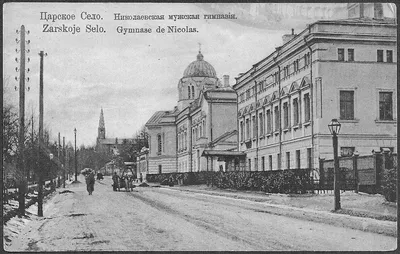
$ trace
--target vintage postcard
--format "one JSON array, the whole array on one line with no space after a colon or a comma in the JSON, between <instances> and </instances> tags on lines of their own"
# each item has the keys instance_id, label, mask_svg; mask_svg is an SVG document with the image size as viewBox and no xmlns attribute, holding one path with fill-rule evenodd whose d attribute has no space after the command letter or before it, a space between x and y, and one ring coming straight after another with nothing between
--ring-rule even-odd
<instances>
[{"instance_id":1,"label":"vintage postcard","mask_svg":"<svg viewBox=\"0 0 400 254\"><path fill-rule=\"evenodd\" d=\"M3 7L3 249L10 252L99 251L376 251L397 249L397 7L394 3L129 3L6 2Z\"/></svg>"}]
</instances>

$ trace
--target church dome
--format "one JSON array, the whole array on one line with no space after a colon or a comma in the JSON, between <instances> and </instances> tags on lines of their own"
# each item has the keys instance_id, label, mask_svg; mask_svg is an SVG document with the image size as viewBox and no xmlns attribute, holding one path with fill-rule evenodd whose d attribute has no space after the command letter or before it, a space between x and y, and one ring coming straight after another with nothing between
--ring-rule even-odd
<instances>
[{"instance_id":1,"label":"church dome","mask_svg":"<svg viewBox=\"0 0 400 254\"><path fill-rule=\"evenodd\" d=\"M216 78L216 72L213 66L206 61L203 60L203 56L199 50L199 54L197 56L197 60L189 64L187 68L185 70L183 76L183 78L190 77L211 77Z\"/></svg>"}]
</instances>

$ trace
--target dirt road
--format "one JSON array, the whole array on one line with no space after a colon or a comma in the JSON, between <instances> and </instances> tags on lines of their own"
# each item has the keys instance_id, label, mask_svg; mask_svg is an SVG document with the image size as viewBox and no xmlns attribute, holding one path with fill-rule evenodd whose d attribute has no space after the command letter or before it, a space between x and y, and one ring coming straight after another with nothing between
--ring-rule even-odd
<instances>
[{"instance_id":1,"label":"dirt road","mask_svg":"<svg viewBox=\"0 0 400 254\"><path fill-rule=\"evenodd\" d=\"M9 251L97 251L126 250L137 251L141 250L158 251L201 250L207 251L238 250L336 250L396 250L396 238L318 223L269 214L264 208L265 203L179 191L172 188L139 187L130 192L113 192L110 177L100 182L96 181L94 195L87 195L85 184L74 184L65 189L71 192L57 194L46 204L43 219L33 215L20 234L5 249ZM34 207L29 211L36 212Z\"/></svg>"}]
</instances>

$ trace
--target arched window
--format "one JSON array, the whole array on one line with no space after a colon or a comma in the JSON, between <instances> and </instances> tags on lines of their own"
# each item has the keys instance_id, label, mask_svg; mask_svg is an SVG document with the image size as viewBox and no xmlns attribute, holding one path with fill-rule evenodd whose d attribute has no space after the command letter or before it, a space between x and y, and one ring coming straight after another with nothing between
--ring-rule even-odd
<instances>
[{"instance_id":1,"label":"arched window","mask_svg":"<svg viewBox=\"0 0 400 254\"><path fill-rule=\"evenodd\" d=\"M161 134L159 134L157 135L158 147L158 153L161 154L162 150L162 139Z\"/></svg>"},{"instance_id":2,"label":"arched window","mask_svg":"<svg viewBox=\"0 0 400 254\"><path fill-rule=\"evenodd\" d=\"M195 95L194 86L192 86L192 98L195 98Z\"/></svg>"},{"instance_id":3,"label":"arched window","mask_svg":"<svg viewBox=\"0 0 400 254\"><path fill-rule=\"evenodd\" d=\"M188 86L188 97L190 100L191 92L191 86Z\"/></svg>"}]
</instances>

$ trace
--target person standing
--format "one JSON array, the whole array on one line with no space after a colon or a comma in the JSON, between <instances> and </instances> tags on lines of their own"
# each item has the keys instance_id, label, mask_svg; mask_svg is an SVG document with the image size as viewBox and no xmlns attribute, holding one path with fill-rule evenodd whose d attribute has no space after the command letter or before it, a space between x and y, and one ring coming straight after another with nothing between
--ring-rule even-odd
<instances>
[{"instance_id":1,"label":"person standing","mask_svg":"<svg viewBox=\"0 0 400 254\"><path fill-rule=\"evenodd\" d=\"M118 182L118 177L117 172L114 172L114 175L112 177L113 183L112 187L113 185L113 190L115 191L117 190Z\"/></svg>"}]
</instances>

